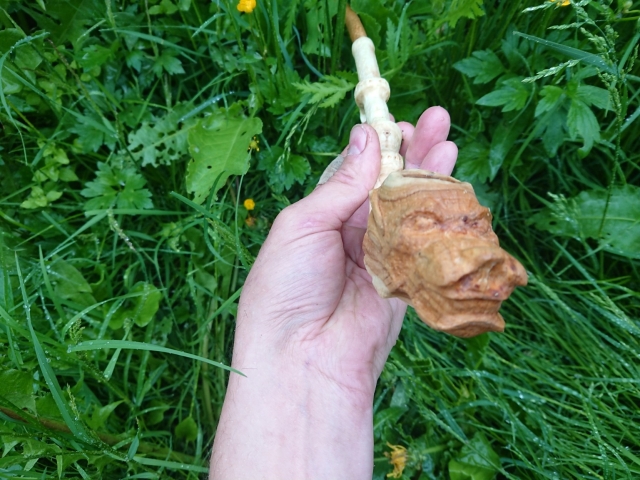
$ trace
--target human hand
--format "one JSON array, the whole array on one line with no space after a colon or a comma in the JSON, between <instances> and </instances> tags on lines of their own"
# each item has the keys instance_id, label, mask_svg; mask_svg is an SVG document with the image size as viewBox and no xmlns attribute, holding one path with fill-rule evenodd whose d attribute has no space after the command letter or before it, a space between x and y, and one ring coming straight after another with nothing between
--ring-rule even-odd
<instances>
[{"instance_id":1,"label":"human hand","mask_svg":"<svg viewBox=\"0 0 640 480\"><path fill-rule=\"evenodd\" d=\"M352 130L342 165L330 180L316 188L308 197L288 207L277 217L245 283L239 306L232 365L249 377L231 376L214 448L212 478L250 478L258 472L270 479L269 472L292 456L303 463L293 467L297 474L288 473L288 478L307 478L304 472L317 472L311 478L371 478L372 458L372 403L376 382L400 330L406 307L403 301L379 297L364 266L362 246L369 211L368 194L376 182L380 168L380 149L376 131L368 125L357 125ZM449 114L441 107L432 107L423 114L415 127L405 122L398 123L404 135L401 150L407 168L420 168L450 175L457 156L456 144L446 141L450 126ZM244 450L260 467L253 472L233 469ZM340 470L341 460L347 463L349 470ZM302 452L302 461L294 456ZM271 447L264 443L273 440Z\"/></svg>"},{"instance_id":2,"label":"human hand","mask_svg":"<svg viewBox=\"0 0 640 480\"><path fill-rule=\"evenodd\" d=\"M309 196L284 210L278 217L245 284L239 309L238 334L260 334L264 348L271 344L277 348L268 355L283 355L289 360L304 360L312 371L328 379L346 391L371 395L389 352L397 338L407 305L397 299L383 299L376 293L363 262L362 242L366 229L369 210L368 193L376 181L379 171L379 145L376 132L369 125L358 125L353 128L343 164L328 182L320 186ZM450 125L448 113L440 107L432 107L422 115L415 128L407 122L398 123L404 135L400 153L405 157L406 168L420 168L450 175L457 156L457 149L454 143L446 141Z\"/></svg>"}]
</instances>

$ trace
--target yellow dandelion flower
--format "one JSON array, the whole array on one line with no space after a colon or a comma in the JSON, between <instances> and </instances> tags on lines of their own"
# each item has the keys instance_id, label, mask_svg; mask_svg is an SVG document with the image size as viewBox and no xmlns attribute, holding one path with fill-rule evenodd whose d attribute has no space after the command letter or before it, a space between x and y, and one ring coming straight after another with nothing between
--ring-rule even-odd
<instances>
[{"instance_id":1,"label":"yellow dandelion flower","mask_svg":"<svg viewBox=\"0 0 640 480\"><path fill-rule=\"evenodd\" d=\"M237 5L237 10L241 12L247 13L251 13L256 7L256 0L239 0L238 4Z\"/></svg>"},{"instance_id":2,"label":"yellow dandelion flower","mask_svg":"<svg viewBox=\"0 0 640 480\"><path fill-rule=\"evenodd\" d=\"M244 207L249 211L254 210L255 206L256 205L254 200L250 198L247 198L243 203Z\"/></svg>"},{"instance_id":3,"label":"yellow dandelion flower","mask_svg":"<svg viewBox=\"0 0 640 480\"><path fill-rule=\"evenodd\" d=\"M389 462L394 466L393 472L387 474L387 477L394 478L401 478L407 461L407 452L406 448L400 445L392 445L389 443L386 444L391 448L391 452L385 452L384 455L389 458Z\"/></svg>"},{"instance_id":4,"label":"yellow dandelion flower","mask_svg":"<svg viewBox=\"0 0 640 480\"><path fill-rule=\"evenodd\" d=\"M572 3L571 2L570 0L549 0L550 2L558 4L563 7L568 6Z\"/></svg>"}]
</instances>

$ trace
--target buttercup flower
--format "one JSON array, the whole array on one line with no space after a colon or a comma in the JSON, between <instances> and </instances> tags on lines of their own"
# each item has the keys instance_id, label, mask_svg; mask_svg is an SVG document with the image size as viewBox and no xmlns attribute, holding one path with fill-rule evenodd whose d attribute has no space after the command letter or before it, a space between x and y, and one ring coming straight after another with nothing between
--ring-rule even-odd
<instances>
[{"instance_id":1,"label":"buttercup flower","mask_svg":"<svg viewBox=\"0 0 640 480\"><path fill-rule=\"evenodd\" d=\"M389 458L389 462L393 465L394 469L391 473L387 474L387 477L394 478L401 478L404 469L406 465L407 457L407 451L405 447L398 445L392 445L389 443L386 444L391 448L391 452L385 452L384 455Z\"/></svg>"},{"instance_id":2,"label":"buttercup flower","mask_svg":"<svg viewBox=\"0 0 640 480\"><path fill-rule=\"evenodd\" d=\"M254 210L255 206L255 202L253 199L249 198L243 202L244 207L249 211Z\"/></svg>"},{"instance_id":3,"label":"buttercup flower","mask_svg":"<svg viewBox=\"0 0 640 480\"><path fill-rule=\"evenodd\" d=\"M571 2L570 0L549 0L550 2L558 4L563 7L568 6L572 3Z\"/></svg>"},{"instance_id":4,"label":"buttercup flower","mask_svg":"<svg viewBox=\"0 0 640 480\"><path fill-rule=\"evenodd\" d=\"M256 7L256 0L239 0L238 4L237 5L237 10L241 12L247 13L251 13Z\"/></svg>"}]
</instances>

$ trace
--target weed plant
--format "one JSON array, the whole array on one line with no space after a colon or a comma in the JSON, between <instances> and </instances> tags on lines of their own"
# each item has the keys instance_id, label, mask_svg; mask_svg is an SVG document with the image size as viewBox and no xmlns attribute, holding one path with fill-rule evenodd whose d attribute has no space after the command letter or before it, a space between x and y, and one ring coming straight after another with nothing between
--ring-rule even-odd
<instances>
[{"instance_id":1,"label":"weed plant","mask_svg":"<svg viewBox=\"0 0 640 480\"><path fill-rule=\"evenodd\" d=\"M0 440L0 478L203 478L225 391L238 298L247 272L278 211L310 192L326 165L342 149L358 116L350 94L357 80L344 25L345 0L241 0L242 13L234 0L0 0ZM359 13L377 49L381 70L392 86L390 108L396 119L414 122L428 105L448 108L460 157L454 176L472 182L482 203L490 207L503 247L524 262L530 282L502 306L508 330L464 341L428 330L410 311L379 383L375 403L375 478L486 480L493 478L588 479L640 478L640 274L639 80L636 63L640 12L639 1L580 0L493 2L478 0L353 0L350 5Z\"/></svg>"}]
</instances>

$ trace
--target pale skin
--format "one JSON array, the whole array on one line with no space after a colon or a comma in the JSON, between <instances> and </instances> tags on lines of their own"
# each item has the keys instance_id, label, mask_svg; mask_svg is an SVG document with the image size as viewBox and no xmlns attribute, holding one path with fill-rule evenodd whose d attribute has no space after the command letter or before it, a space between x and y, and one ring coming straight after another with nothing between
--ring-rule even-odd
<instances>
[{"instance_id":1,"label":"pale skin","mask_svg":"<svg viewBox=\"0 0 640 480\"><path fill-rule=\"evenodd\" d=\"M383 299L378 296L364 267L362 245L369 210L368 194L379 174L379 144L376 132L369 125L357 125L352 130L342 166L330 180L305 198L285 209L278 215L246 281L239 305L232 366L247 376L231 374L213 449L210 474L211 480L308 479L371 480L373 469L373 401L376 383L399 333L407 305L397 299ZM450 125L449 114L439 106L424 111L416 126L400 121L404 141L400 152L405 158L406 168L419 168L450 175L457 157L456 145L447 141Z\"/></svg>"}]
</instances>

